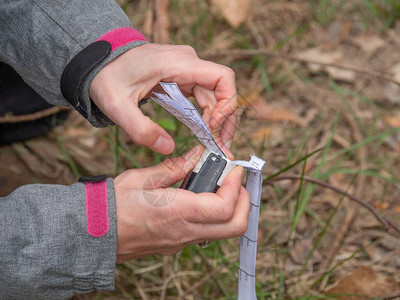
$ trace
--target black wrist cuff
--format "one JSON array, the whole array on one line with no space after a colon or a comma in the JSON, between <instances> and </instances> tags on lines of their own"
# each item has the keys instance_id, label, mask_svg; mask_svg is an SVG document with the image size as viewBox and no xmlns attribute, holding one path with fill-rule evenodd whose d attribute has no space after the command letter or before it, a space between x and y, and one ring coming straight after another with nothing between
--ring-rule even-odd
<instances>
[{"instance_id":1,"label":"black wrist cuff","mask_svg":"<svg viewBox=\"0 0 400 300\"><path fill-rule=\"evenodd\" d=\"M93 182L99 182L104 181L108 178L107 177L106 175L99 175L95 176L83 176L79 178L78 182L84 182L82 183Z\"/></svg>"},{"instance_id":2,"label":"black wrist cuff","mask_svg":"<svg viewBox=\"0 0 400 300\"><path fill-rule=\"evenodd\" d=\"M85 80L91 71L107 57L110 53L112 48L110 43L106 41L98 41L91 44L82 50L72 58L65 68L61 78L60 87L61 87L61 91L65 99L80 113L86 118L88 118L88 109L80 100L80 96L83 86Z\"/></svg>"}]
</instances>

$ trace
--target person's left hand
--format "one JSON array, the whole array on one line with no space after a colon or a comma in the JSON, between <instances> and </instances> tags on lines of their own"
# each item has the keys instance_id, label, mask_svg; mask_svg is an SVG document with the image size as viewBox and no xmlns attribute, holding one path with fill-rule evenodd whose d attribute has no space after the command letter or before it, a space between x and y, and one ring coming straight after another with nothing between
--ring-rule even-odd
<instances>
[{"instance_id":1,"label":"person's left hand","mask_svg":"<svg viewBox=\"0 0 400 300\"><path fill-rule=\"evenodd\" d=\"M171 188L171 186L184 178L194 167L202 154L202 147L198 146L182 156L166 160L155 166L139 169L132 169L124 172L114 179L117 225L117 263L129 260L156 254L170 255L176 253L191 244L197 244L206 240L212 241L240 236L246 232L250 205L249 194L241 184L244 168L237 166L229 173L216 193L195 193L182 189Z\"/></svg>"},{"instance_id":2,"label":"person's left hand","mask_svg":"<svg viewBox=\"0 0 400 300\"><path fill-rule=\"evenodd\" d=\"M114 122L122 127L134 141L162 154L170 154L174 148L174 141L165 130L142 114L137 104L141 99L146 97L159 82L175 82L186 95L194 95L199 105L203 110L203 117L212 131L219 130L217 141L224 152L232 159L233 157L229 149L236 129L236 121L237 95L234 72L230 68L211 62L202 60L198 58L194 49L188 46L181 46L150 44L146 44L127 51L105 66L94 78L90 87L90 97L103 112Z\"/></svg>"}]
</instances>

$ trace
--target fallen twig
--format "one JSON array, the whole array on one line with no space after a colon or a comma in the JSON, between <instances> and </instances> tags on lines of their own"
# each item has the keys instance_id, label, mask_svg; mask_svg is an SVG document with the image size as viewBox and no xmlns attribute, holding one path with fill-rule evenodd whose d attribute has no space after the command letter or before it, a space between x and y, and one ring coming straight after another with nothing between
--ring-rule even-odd
<instances>
[{"instance_id":1,"label":"fallen twig","mask_svg":"<svg viewBox=\"0 0 400 300\"><path fill-rule=\"evenodd\" d=\"M52 107L41 111L29 114L21 115L17 115L8 114L4 116L0 117L0 124L9 123L16 123L23 122L32 121L46 117L57 113L65 110L69 110L72 108L66 107Z\"/></svg>"},{"instance_id":2,"label":"fallen twig","mask_svg":"<svg viewBox=\"0 0 400 300\"><path fill-rule=\"evenodd\" d=\"M332 63L328 63L306 59L298 57L291 55L280 53L269 50L261 49L235 49L231 50L217 50L201 52L198 56L202 58L207 58L221 56L240 56L263 55L277 57L288 60L297 61L304 63L308 63L320 65L322 66L333 67L340 69L352 71L358 73L381 78L394 83L400 86L400 81L393 78L388 74L378 71L364 69L340 64Z\"/></svg>"},{"instance_id":3,"label":"fallen twig","mask_svg":"<svg viewBox=\"0 0 400 300\"><path fill-rule=\"evenodd\" d=\"M346 213L336 234L329 251L321 265L322 270L329 269L335 257L343 244L343 241L353 222L356 218L358 214L360 208L356 202L351 202L346 205ZM358 125L353 115L349 113L348 109L344 109L344 115L347 121L350 126L353 138L355 143L360 143L363 139L362 134ZM361 197L364 190L365 180L366 176L361 175L357 177L357 185L355 189L354 197L358 199ZM357 150L357 158L360 170L365 169L365 163L367 155L365 147L359 147ZM327 276L322 282L321 280L320 290L323 290L328 280Z\"/></svg>"},{"instance_id":4,"label":"fallen twig","mask_svg":"<svg viewBox=\"0 0 400 300\"><path fill-rule=\"evenodd\" d=\"M189 295L199 287L208 281L212 278L217 274L221 272L227 267L225 265L221 265L205 275L202 279L199 280L195 283L189 289L185 291L185 293L178 298L177 297L178 300L182 300Z\"/></svg>"},{"instance_id":5,"label":"fallen twig","mask_svg":"<svg viewBox=\"0 0 400 300\"><path fill-rule=\"evenodd\" d=\"M386 232L388 229L390 227L400 234L400 228L393 222L378 214L378 212L370 205L364 201L359 199L343 190L323 181L306 176L296 175L284 175L286 176L281 176L268 180L267 183L278 181L287 180L298 180L302 178L306 181L311 182L330 189L347 197L353 201L364 207L370 211L374 216L383 226Z\"/></svg>"}]
</instances>

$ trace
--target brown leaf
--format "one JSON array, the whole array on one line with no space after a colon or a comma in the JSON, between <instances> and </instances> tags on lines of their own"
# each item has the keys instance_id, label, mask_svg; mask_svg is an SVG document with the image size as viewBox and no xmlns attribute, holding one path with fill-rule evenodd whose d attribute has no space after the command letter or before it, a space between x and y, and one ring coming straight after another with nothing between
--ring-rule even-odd
<instances>
[{"instance_id":1,"label":"brown leaf","mask_svg":"<svg viewBox=\"0 0 400 300\"><path fill-rule=\"evenodd\" d=\"M234 28L238 28L247 18L249 11L251 1L247 0L211 0L212 5L216 8L218 12L220 12L227 22Z\"/></svg>"},{"instance_id":2,"label":"brown leaf","mask_svg":"<svg viewBox=\"0 0 400 300\"><path fill-rule=\"evenodd\" d=\"M307 258L311 251L313 247L312 239L304 238L295 242L289 253L290 256L293 262L300 265L303 264L307 261ZM309 262L310 263L315 263L320 262L322 258L318 251L314 251L314 252Z\"/></svg>"},{"instance_id":3,"label":"brown leaf","mask_svg":"<svg viewBox=\"0 0 400 300\"><path fill-rule=\"evenodd\" d=\"M393 82L388 82L385 86L383 91L386 98L388 100L392 103L398 104L400 92L400 86L397 84ZM393 65L390 71L393 75L393 79L397 81L400 81L400 63L398 63Z\"/></svg>"},{"instance_id":4,"label":"brown leaf","mask_svg":"<svg viewBox=\"0 0 400 300\"><path fill-rule=\"evenodd\" d=\"M260 89L256 89L249 94L245 96L239 94L238 97L238 105L241 107L250 107L255 101L259 100L262 89L258 88Z\"/></svg>"},{"instance_id":5,"label":"brown leaf","mask_svg":"<svg viewBox=\"0 0 400 300\"><path fill-rule=\"evenodd\" d=\"M391 73L393 74L395 80L400 81L400 63L395 64L391 69Z\"/></svg>"},{"instance_id":6,"label":"brown leaf","mask_svg":"<svg viewBox=\"0 0 400 300\"><path fill-rule=\"evenodd\" d=\"M372 54L373 53L377 50L385 45L385 41L378 36L377 35L369 34L365 34L357 36L353 39L354 43L358 46L365 52L368 54Z\"/></svg>"},{"instance_id":7,"label":"brown leaf","mask_svg":"<svg viewBox=\"0 0 400 300\"><path fill-rule=\"evenodd\" d=\"M230 31L231 30L227 30L220 33L213 39L212 43L208 48L210 52L215 51L224 50L232 48L235 41L234 40Z\"/></svg>"},{"instance_id":8,"label":"brown leaf","mask_svg":"<svg viewBox=\"0 0 400 300\"><path fill-rule=\"evenodd\" d=\"M251 106L255 112L254 119L260 119L267 120L275 122L288 121L297 124L302 123L298 119L296 115L290 111L285 109L277 109L269 105L264 99L260 97L252 102Z\"/></svg>"},{"instance_id":9,"label":"brown leaf","mask_svg":"<svg viewBox=\"0 0 400 300\"><path fill-rule=\"evenodd\" d=\"M327 72L332 78L343 81L348 82L354 82L356 73L350 70L343 69L333 66L326 66L326 64L350 65L349 62L344 63L345 54L341 49L337 49L333 51L324 51L319 47L308 49L302 52L297 55L298 58L307 62L309 69L313 72L317 72L323 70Z\"/></svg>"},{"instance_id":10,"label":"brown leaf","mask_svg":"<svg viewBox=\"0 0 400 300\"><path fill-rule=\"evenodd\" d=\"M266 127L261 128L256 131L251 135L252 139L260 142L268 139L272 136L273 132L273 128L268 126Z\"/></svg>"},{"instance_id":11,"label":"brown leaf","mask_svg":"<svg viewBox=\"0 0 400 300\"><path fill-rule=\"evenodd\" d=\"M47 141L42 137L39 139L34 139L27 141L24 143L15 143L12 145L14 149L18 156L34 174L38 174L38 176L43 176L49 178L56 178L62 174L65 170L66 166L62 164L60 164L57 158L59 156L60 152L59 148L54 144Z\"/></svg>"},{"instance_id":12,"label":"brown leaf","mask_svg":"<svg viewBox=\"0 0 400 300\"><path fill-rule=\"evenodd\" d=\"M326 295L335 295L336 299L349 300L361 300L384 295L396 291L397 285L395 278L392 276L383 278L379 278L373 269L367 266L359 266L356 270L341 279L336 285L325 292Z\"/></svg>"},{"instance_id":13,"label":"brown leaf","mask_svg":"<svg viewBox=\"0 0 400 300\"><path fill-rule=\"evenodd\" d=\"M65 127L62 134L64 138L65 137L74 138L82 137L86 137L90 136L90 133L88 129L87 128L75 127Z\"/></svg>"},{"instance_id":14,"label":"brown leaf","mask_svg":"<svg viewBox=\"0 0 400 300\"><path fill-rule=\"evenodd\" d=\"M361 217L361 216L355 219L353 225L354 223L354 227L360 229L368 229L377 228L381 227L382 224L375 218L371 218L368 214L368 216ZM369 248L371 248L370 246Z\"/></svg>"},{"instance_id":15,"label":"brown leaf","mask_svg":"<svg viewBox=\"0 0 400 300\"><path fill-rule=\"evenodd\" d=\"M384 210L388 208L389 207L389 203L387 202L377 202L373 204L374 208L376 208L378 210Z\"/></svg>"},{"instance_id":16,"label":"brown leaf","mask_svg":"<svg viewBox=\"0 0 400 300\"><path fill-rule=\"evenodd\" d=\"M390 116L384 116L383 120L385 124L389 125L390 127L395 128L400 127L400 119L398 117Z\"/></svg>"}]
</instances>

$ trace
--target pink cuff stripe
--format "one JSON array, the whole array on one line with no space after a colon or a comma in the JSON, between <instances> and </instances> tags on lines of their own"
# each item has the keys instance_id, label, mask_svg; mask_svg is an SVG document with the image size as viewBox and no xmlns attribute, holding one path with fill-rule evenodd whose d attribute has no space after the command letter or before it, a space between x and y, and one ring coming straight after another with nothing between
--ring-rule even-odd
<instances>
[{"instance_id":1,"label":"pink cuff stripe","mask_svg":"<svg viewBox=\"0 0 400 300\"><path fill-rule=\"evenodd\" d=\"M110 31L101 36L97 41L106 41L110 43L112 48L111 51L113 51L118 48L131 42L136 41L146 41L146 39L140 32L135 29L128 27L122 27Z\"/></svg>"},{"instance_id":2,"label":"pink cuff stripe","mask_svg":"<svg viewBox=\"0 0 400 300\"><path fill-rule=\"evenodd\" d=\"M85 185L86 205L87 221L87 230L89 234L94 237L101 237L105 235L108 231L109 227L108 210L107 193L106 181L102 181L100 182L86 182Z\"/></svg>"}]
</instances>

